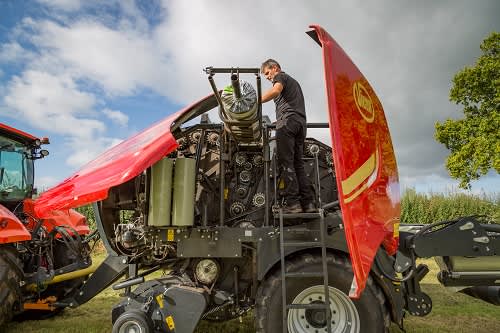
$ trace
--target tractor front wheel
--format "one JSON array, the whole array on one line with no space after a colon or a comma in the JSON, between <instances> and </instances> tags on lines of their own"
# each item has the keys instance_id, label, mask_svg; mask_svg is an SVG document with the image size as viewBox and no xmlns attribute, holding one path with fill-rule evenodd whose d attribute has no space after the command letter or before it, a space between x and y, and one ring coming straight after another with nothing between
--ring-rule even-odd
<instances>
[{"instance_id":1,"label":"tractor front wheel","mask_svg":"<svg viewBox=\"0 0 500 333\"><path fill-rule=\"evenodd\" d=\"M0 249L0 328L10 321L14 315L16 306L19 306L21 298L20 282L21 278L21 272L17 255L17 251L11 246L2 246Z\"/></svg>"},{"instance_id":2,"label":"tractor front wheel","mask_svg":"<svg viewBox=\"0 0 500 333\"><path fill-rule=\"evenodd\" d=\"M362 295L359 300L352 300L347 296L352 282L353 276L351 265L345 256L328 254L327 259L329 286L329 294L330 312L329 316L324 309L290 309L287 313L286 323L289 333L311 333L327 331L327 318L330 317L332 333L386 333L390 324L390 318L385 305L385 298L380 290L370 278ZM256 329L258 333L283 331L281 283L281 271L276 269L262 284L257 295L256 314ZM287 293L287 304L324 304L325 297L324 293L323 278L290 278L286 279ZM287 259L286 272L322 272L321 254L300 254L293 259Z\"/></svg>"}]
</instances>

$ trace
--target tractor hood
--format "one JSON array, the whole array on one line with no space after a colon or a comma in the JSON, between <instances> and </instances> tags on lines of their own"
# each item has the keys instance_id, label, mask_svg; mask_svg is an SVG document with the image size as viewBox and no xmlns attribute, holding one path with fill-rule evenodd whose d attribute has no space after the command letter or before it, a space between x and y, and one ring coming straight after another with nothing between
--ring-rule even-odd
<instances>
[{"instance_id":1,"label":"tractor hood","mask_svg":"<svg viewBox=\"0 0 500 333\"><path fill-rule=\"evenodd\" d=\"M330 128L339 198L354 275L350 296L358 298L365 286L375 254L382 244L390 254L395 253L398 245L398 231L400 211L400 200L397 167L389 131L382 106L370 84L341 48L325 30L318 26L310 26L313 30L307 33L322 47ZM72 176L40 196L35 203L35 211L41 217L52 210L72 208L105 199L110 188L123 183L138 175L163 157L177 148L177 143L172 133L177 125L218 104L211 95L155 124L149 128L105 152Z\"/></svg>"},{"instance_id":2,"label":"tractor hood","mask_svg":"<svg viewBox=\"0 0 500 333\"><path fill-rule=\"evenodd\" d=\"M313 25L309 35L322 47L330 127L335 169L339 194L339 198L348 246L354 273L354 278L350 293L351 297L358 298L365 286L375 254L382 244L390 254L396 253L398 245L400 207L399 181L396 162L388 127L382 105L370 84L348 56L330 35L321 27Z\"/></svg>"}]
</instances>

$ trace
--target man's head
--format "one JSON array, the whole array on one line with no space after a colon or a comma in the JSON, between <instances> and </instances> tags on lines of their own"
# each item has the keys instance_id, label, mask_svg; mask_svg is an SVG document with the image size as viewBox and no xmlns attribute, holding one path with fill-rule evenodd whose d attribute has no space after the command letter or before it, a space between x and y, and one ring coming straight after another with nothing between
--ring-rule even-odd
<instances>
[{"instance_id":1,"label":"man's head","mask_svg":"<svg viewBox=\"0 0 500 333\"><path fill-rule=\"evenodd\" d=\"M276 60L272 59L269 59L262 63L261 68L261 72L266 78L267 79L272 82L276 74L280 72L281 68L279 64Z\"/></svg>"}]
</instances>

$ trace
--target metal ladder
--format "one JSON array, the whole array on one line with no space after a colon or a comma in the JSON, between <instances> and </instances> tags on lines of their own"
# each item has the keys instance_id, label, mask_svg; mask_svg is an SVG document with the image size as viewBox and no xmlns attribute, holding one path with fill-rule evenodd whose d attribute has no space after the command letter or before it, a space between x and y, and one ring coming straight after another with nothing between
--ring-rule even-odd
<instances>
[{"instance_id":1,"label":"metal ladder","mask_svg":"<svg viewBox=\"0 0 500 333\"><path fill-rule=\"evenodd\" d=\"M282 311L283 333L288 333L287 318L287 310L296 309L324 309L326 313L327 333L332 333L330 306L326 248L326 236L327 232L324 211L321 207L320 185L318 157L316 153L315 157L316 171L316 182L318 197L318 202L319 206L318 213L309 213L283 214L283 210L279 209L280 246L281 264L281 279L282 301ZM323 277L324 295L325 304L288 304L286 292L286 278L310 278L313 277ZM321 246L322 272L286 272L286 268L285 249L291 247L316 247ZM286 241L285 234L284 220L289 219L298 219L315 219L319 218L320 223L320 241Z\"/></svg>"}]
</instances>

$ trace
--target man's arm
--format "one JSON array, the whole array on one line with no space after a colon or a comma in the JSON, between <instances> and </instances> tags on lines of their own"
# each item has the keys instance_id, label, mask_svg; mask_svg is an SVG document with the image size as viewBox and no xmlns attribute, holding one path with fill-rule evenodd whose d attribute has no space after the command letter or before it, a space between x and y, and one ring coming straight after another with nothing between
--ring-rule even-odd
<instances>
[{"instance_id":1,"label":"man's arm","mask_svg":"<svg viewBox=\"0 0 500 333\"><path fill-rule=\"evenodd\" d=\"M271 88L263 94L262 99L262 103L268 102L276 97L281 93L283 89L283 85L279 82L275 82L272 88Z\"/></svg>"}]
</instances>

